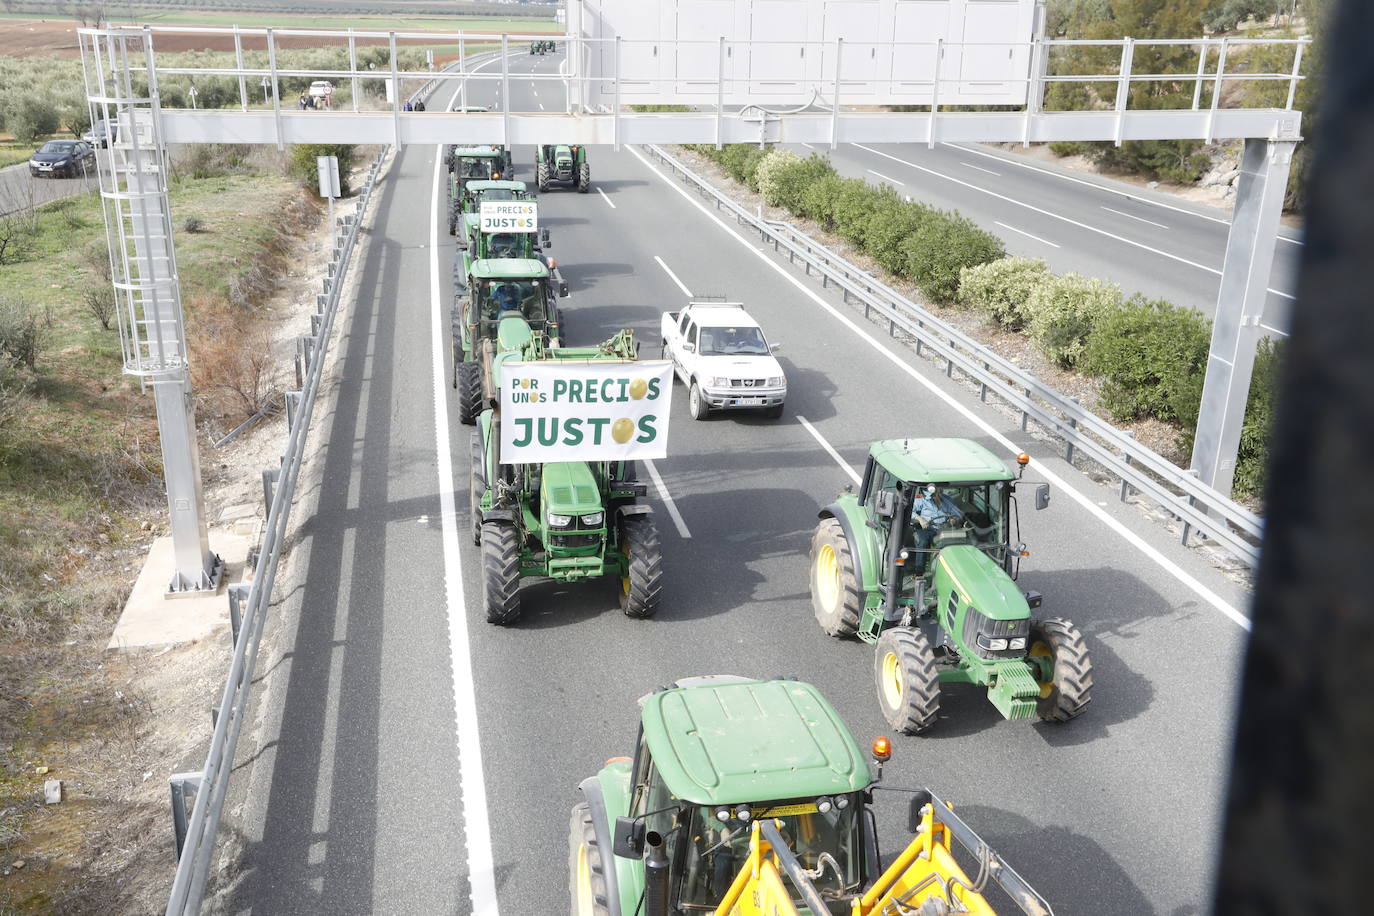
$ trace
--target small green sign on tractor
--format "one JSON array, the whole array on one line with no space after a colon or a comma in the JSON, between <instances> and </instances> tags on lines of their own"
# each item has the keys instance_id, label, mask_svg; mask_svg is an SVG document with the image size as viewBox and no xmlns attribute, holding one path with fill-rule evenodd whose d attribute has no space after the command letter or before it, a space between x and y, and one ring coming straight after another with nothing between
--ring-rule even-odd
<instances>
[{"instance_id":1,"label":"small green sign on tractor","mask_svg":"<svg viewBox=\"0 0 1374 916\"><path fill-rule=\"evenodd\" d=\"M811 593L815 617L828 635L855 636L876 646L874 677L883 714L894 729L907 735L925 731L937 721L941 684L962 683L987 687L989 701L1007 718L1063 722L1082 714L1091 699L1092 668L1083 636L1069 619L1031 617L1043 600L1038 592L1020 590L1015 581L1026 546L1019 542L1019 518L1015 492L1029 457L1022 454L1015 474L987 450L967 439L900 439L873 443L858 494L844 493L822 511L811 544ZM1049 486L1042 483L1035 488L1036 509L1049 505Z\"/></svg>"}]
</instances>

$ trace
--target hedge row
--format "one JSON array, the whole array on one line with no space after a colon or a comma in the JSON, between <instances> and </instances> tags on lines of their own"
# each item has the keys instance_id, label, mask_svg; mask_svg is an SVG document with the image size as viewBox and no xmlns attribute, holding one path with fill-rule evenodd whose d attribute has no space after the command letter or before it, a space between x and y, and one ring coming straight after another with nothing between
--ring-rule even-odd
<instances>
[{"instance_id":1,"label":"hedge row","mask_svg":"<svg viewBox=\"0 0 1374 916\"><path fill-rule=\"evenodd\" d=\"M957 296L961 270L1002 258L1006 254L999 240L956 213L937 210L923 204L905 201L889 186L874 187L861 179L842 178L825 158L813 155L805 160L788 151L763 149L749 145L730 145L717 150L710 146L689 147L719 164L733 178L761 195L767 203L819 223L874 259L890 273L911 279L926 297L936 302L951 303Z\"/></svg>"},{"instance_id":2,"label":"hedge row","mask_svg":"<svg viewBox=\"0 0 1374 916\"><path fill-rule=\"evenodd\" d=\"M1055 276L1041 260L1011 257L962 270L958 301L984 312L1008 329L1024 329L1049 359L1062 367L1101 377L1102 405L1116 421L1152 417L1179 425L1179 445L1190 452L1198 416L1211 334L1211 322L1195 311L1138 295L1125 299L1118 286L1073 274ZM1280 350L1266 339L1258 349L1233 488L1237 494L1256 496L1262 493Z\"/></svg>"}]
</instances>

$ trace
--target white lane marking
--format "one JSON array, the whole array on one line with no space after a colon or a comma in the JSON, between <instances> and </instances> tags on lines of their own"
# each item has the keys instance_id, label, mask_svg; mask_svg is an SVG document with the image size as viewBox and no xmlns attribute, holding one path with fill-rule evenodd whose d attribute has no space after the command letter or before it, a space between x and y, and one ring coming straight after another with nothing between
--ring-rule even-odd
<instances>
[{"instance_id":1,"label":"white lane marking","mask_svg":"<svg viewBox=\"0 0 1374 916\"><path fill-rule=\"evenodd\" d=\"M727 224L676 182L663 174L633 146L626 146L628 150L665 183L740 244L897 367L1002 446L1011 454L1018 454L1023 450L997 431L994 427L937 385L816 293L799 279ZM1045 467L1038 468L1039 475L1062 490L1091 514L1157 565L1220 612L1246 630L1250 629L1249 620L1222 598L1108 513L1087 496Z\"/></svg>"},{"instance_id":2,"label":"white lane marking","mask_svg":"<svg viewBox=\"0 0 1374 916\"><path fill-rule=\"evenodd\" d=\"M804 142L800 142L800 145L808 149L814 150L815 148L811 144Z\"/></svg>"},{"instance_id":3,"label":"white lane marking","mask_svg":"<svg viewBox=\"0 0 1374 916\"><path fill-rule=\"evenodd\" d=\"M1084 229L1210 273L1217 276L1221 276L1222 270L1204 265L1067 217L1024 202L903 159L862 144L854 143L856 147L926 173L945 179L965 187ZM1267 291L1286 298L1293 299L1290 295L1268 287Z\"/></svg>"},{"instance_id":4,"label":"white lane marking","mask_svg":"<svg viewBox=\"0 0 1374 916\"><path fill-rule=\"evenodd\" d=\"M444 566L445 606L447 611L463 823L473 915L499 916L487 796L480 743L479 726L456 517L455 492L446 392L445 355L439 258L439 202L445 173L440 146L435 157L431 206L430 295L436 453ZM446 109L451 109L457 96L456 90Z\"/></svg>"},{"instance_id":5,"label":"white lane marking","mask_svg":"<svg viewBox=\"0 0 1374 916\"><path fill-rule=\"evenodd\" d=\"M1141 222L1163 229L1169 229L1167 225L1162 224L1109 207L1102 205L1101 209L1121 216Z\"/></svg>"},{"instance_id":6,"label":"white lane marking","mask_svg":"<svg viewBox=\"0 0 1374 916\"><path fill-rule=\"evenodd\" d=\"M835 461L840 467L851 479L857 486L861 481L860 476L842 457L832 446L805 417L798 414L797 418L807 431Z\"/></svg>"},{"instance_id":7,"label":"white lane marking","mask_svg":"<svg viewBox=\"0 0 1374 916\"><path fill-rule=\"evenodd\" d=\"M881 173L871 169L865 169L870 173L887 182L895 186L904 186L904 183Z\"/></svg>"},{"instance_id":8,"label":"white lane marking","mask_svg":"<svg viewBox=\"0 0 1374 916\"><path fill-rule=\"evenodd\" d=\"M654 259L659 265L686 296L690 298L693 294L678 277L659 256L655 255Z\"/></svg>"},{"instance_id":9,"label":"white lane marking","mask_svg":"<svg viewBox=\"0 0 1374 916\"><path fill-rule=\"evenodd\" d=\"M970 168L1000 177L1001 173L962 161L961 160L960 164Z\"/></svg>"},{"instance_id":10,"label":"white lane marking","mask_svg":"<svg viewBox=\"0 0 1374 916\"><path fill-rule=\"evenodd\" d=\"M598 187L597 190L599 194L606 203L612 207L610 208L617 209L616 204L606 195L602 189Z\"/></svg>"},{"instance_id":11,"label":"white lane marking","mask_svg":"<svg viewBox=\"0 0 1374 916\"><path fill-rule=\"evenodd\" d=\"M540 111L545 110L545 106L541 101L540 103L538 103Z\"/></svg>"},{"instance_id":12,"label":"white lane marking","mask_svg":"<svg viewBox=\"0 0 1374 916\"><path fill-rule=\"evenodd\" d=\"M685 539L690 539L691 535L664 482L652 460L645 459L643 463L647 469L671 518L681 537Z\"/></svg>"},{"instance_id":13,"label":"white lane marking","mask_svg":"<svg viewBox=\"0 0 1374 916\"><path fill-rule=\"evenodd\" d=\"M995 225L1001 226L1003 228L1022 235L1055 248L1060 248L1061 246L1025 231L999 221L994 221Z\"/></svg>"}]
</instances>

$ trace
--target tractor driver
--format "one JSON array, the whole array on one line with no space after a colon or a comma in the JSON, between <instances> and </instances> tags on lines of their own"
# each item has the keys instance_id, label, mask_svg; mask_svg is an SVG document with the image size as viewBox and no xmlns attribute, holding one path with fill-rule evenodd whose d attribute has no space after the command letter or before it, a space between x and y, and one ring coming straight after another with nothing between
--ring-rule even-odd
<instances>
[{"instance_id":1,"label":"tractor driver","mask_svg":"<svg viewBox=\"0 0 1374 916\"><path fill-rule=\"evenodd\" d=\"M513 258L519 255L520 241L516 233L496 233L491 235L489 241L491 257L496 258Z\"/></svg>"},{"instance_id":2,"label":"tractor driver","mask_svg":"<svg viewBox=\"0 0 1374 916\"><path fill-rule=\"evenodd\" d=\"M915 529L915 545L919 551L916 555L916 575L923 575L928 556L925 552L930 546L937 532L951 527L962 519L962 512L955 501L953 488L930 484L918 490L912 505L911 521Z\"/></svg>"},{"instance_id":3,"label":"tractor driver","mask_svg":"<svg viewBox=\"0 0 1374 916\"><path fill-rule=\"evenodd\" d=\"M502 283L493 292L493 297L498 307L498 317L510 311L520 312L521 296L513 283Z\"/></svg>"}]
</instances>

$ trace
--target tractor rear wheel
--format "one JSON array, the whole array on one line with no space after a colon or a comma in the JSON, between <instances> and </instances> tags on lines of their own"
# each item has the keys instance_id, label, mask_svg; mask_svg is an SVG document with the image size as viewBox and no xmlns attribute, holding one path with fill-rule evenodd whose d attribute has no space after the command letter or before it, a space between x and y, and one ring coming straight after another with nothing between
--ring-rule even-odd
<instances>
[{"instance_id":1,"label":"tractor rear wheel","mask_svg":"<svg viewBox=\"0 0 1374 916\"><path fill-rule=\"evenodd\" d=\"M484 592L487 619L490 624L505 625L513 623L519 618L521 611L519 594L521 549L517 530L513 524L502 520L482 522L481 528Z\"/></svg>"},{"instance_id":2,"label":"tractor rear wheel","mask_svg":"<svg viewBox=\"0 0 1374 916\"><path fill-rule=\"evenodd\" d=\"M661 542L652 515L624 516L621 523L621 547L628 560L628 574L621 579L620 607L627 617L641 619L653 616L658 609L662 595L662 573Z\"/></svg>"},{"instance_id":3,"label":"tractor rear wheel","mask_svg":"<svg viewBox=\"0 0 1374 916\"><path fill-rule=\"evenodd\" d=\"M580 164L576 181L577 190L581 193L587 193L590 189L590 165L586 161Z\"/></svg>"},{"instance_id":4,"label":"tractor rear wheel","mask_svg":"<svg viewBox=\"0 0 1374 916\"><path fill-rule=\"evenodd\" d=\"M475 430L471 433L470 444L471 467L470 474L470 527L474 544L481 546L482 540L481 499L486 489L485 480L485 461L480 432Z\"/></svg>"},{"instance_id":5,"label":"tractor rear wheel","mask_svg":"<svg viewBox=\"0 0 1374 916\"><path fill-rule=\"evenodd\" d=\"M705 420L709 411L708 403L701 393L697 383L692 381L689 388L688 401L689 413L694 420Z\"/></svg>"},{"instance_id":6,"label":"tractor rear wheel","mask_svg":"<svg viewBox=\"0 0 1374 916\"><path fill-rule=\"evenodd\" d=\"M569 842L569 885L571 892L570 916L609 916L605 867L606 860L597 841L589 806L585 801L572 807Z\"/></svg>"},{"instance_id":7,"label":"tractor rear wheel","mask_svg":"<svg viewBox=\"0 0 1374 916\"><path fill-rule=\"evenodd\" d=\"M475 361L464 361L459 364L457 373L459 409L459 420L466 425L476 424L477 416L481 411L482 389L480 367Z\"/></svg>"},{"instance_id":8,"label":"tractor rear wheel","mask_svg":"<svg viewBox=\"0 0 1374 916\"><path fill-rule=\"evenodd\" d=\"M1036 678L1039 683L1041 696L1037 703L1037 713L1043 721L1065 722L1082 714L1090 702L1093 682L1091 663L1083 636L1071 621L1058 618L1031 621L1028 656L1032 659L1048 658L1050 667L1049 680L1042 680L1041 666L1034 662Z\"/></svg>"},{"instance_id":9,"label":"tractor rear wheel","mask_svg":"<svg viewBox=\"0 0 1374 916\"><path fill-rule=\"evenodd\" d=\"M549 186L549 169L547 164L541 161L536 165L536 182L538 190L540 193L547 191Z\"/></svg>"},{"instance_id":10,"label":"tractor rear wheel","mask_svg":"<svg viewBox=\"0 0 1374 916\"><path fill-rule=\"evenodd\" d=\"M853 636L857 630L863 602L859 583L856 576L851 547L838 521L831 517L821 520L813 536L811 546L811 594L814 613L823 630L829 635L839 637Z\"/></svg>"},{"instance_id":11,"label":"tractor rear wheel","mask_svg":"<svg viewBox=\"0 0 1374 916\"><path fill-rule=\"evenodd\" d=\"M921 733L935 724L939 706L939 681L932 649L924 634L916 628L895 627L882 632L876 645L874 673L879 701L884 717L897 732L910 735Z\"/></svg>"}]
</instances>

